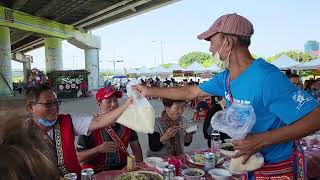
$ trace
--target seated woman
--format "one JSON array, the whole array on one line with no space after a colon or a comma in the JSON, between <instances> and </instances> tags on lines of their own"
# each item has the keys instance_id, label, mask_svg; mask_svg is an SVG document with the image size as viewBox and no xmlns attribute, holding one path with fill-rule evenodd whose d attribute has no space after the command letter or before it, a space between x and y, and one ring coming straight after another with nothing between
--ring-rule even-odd
<instances>
[{"instance_id":1,"label":"seated woman","mask_svg":"<svg viewBox=\"0 0 320 180\"><path fill-rule=\"evenodd\" d=\"M164 110L162 111L161 116L157 117L155 124L155 129L153 134L148 134L149 144L149 148L147 152L147 156L165 157L166 156L176 156L182 154L184 151L184 146L188 146L191 144L193 135L192 133L187 134L184 130L183 126L186 126L187 119L182 116L185 106L185 101L175 100L163 99Z\"/></svg>"}]
</instances>

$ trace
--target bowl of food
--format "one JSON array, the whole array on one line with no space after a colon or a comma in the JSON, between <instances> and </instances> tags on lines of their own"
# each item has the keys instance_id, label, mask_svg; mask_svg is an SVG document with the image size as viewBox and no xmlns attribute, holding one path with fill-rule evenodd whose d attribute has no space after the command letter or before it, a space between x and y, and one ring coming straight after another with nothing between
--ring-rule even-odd
<instances>
[{"instance_id":1,"label":"bowl of food","mask_svg":"<svg viewBox=\"0 0 320 180\"><path fill-rule=\"evenodd\" d=\"M209 169L208 174L210 174L211 175L213 179L218 180L228 180L232 175L228 170L219 168L215 168L210 170Z\"/></svg>"},{"instance_id":2,"label":"bowl of food","mask_svg":"<svg viewBox=\"0 0 320 180\"><path fill-rule=\"evenodd\" d=\"M154 172L148 171L135 171L133 172L128 172L116 177L115 180L163 180L163 177L159 174Z\"/></svg>"},{"instance_id":3,"label":"bowl of food","mask_svg":"<svg viewBox=\"0 0 320 180\"><path fill-rule=\"evenodd\" d=\"M232 143L224 143L221 145L220 152L221 154L227 157L233 157L235 155L235 151L234 147Z\"/></svg>"},{"instance_id":4,"label":"bowl of food","mask_svg":"<svg viewBox=\"0 0 320 180\"><path fill-rule=\"evenodd\" d=\"M182 170L181 174L187 179L185 180L200 180L201 178L205 173L203 170L196 168L190 168Z\"/></svg>"},{"instance_id":5,"label":"bowl of food","mask_svg":"<svg viewBox=\"0 0 320 180\"><path fill-rule=\"evenodd\" d=\"M145 158L144 162L148 165L152 167L156 167L157 164L163 162L164 161L162 158L158 157L148 157L146 158Z\"/></svg>"}]
</instances>

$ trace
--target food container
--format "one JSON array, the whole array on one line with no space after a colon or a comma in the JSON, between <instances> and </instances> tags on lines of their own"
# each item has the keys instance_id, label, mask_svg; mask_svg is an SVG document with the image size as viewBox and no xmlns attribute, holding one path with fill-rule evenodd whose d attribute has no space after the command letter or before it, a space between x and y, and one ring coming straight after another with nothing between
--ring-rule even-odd
<instances>
[{"instance_id":1,"label":"food container","mask_svg":"<svg viewBox=\"0 0 320 180\"><path fill-rule=\"evenodd\" d=\"M187 179L185 180L200 180L201 178L205 173L203 170L196 168L190 168L182 170L181 174Z\"/></svg>"}]
</instances>

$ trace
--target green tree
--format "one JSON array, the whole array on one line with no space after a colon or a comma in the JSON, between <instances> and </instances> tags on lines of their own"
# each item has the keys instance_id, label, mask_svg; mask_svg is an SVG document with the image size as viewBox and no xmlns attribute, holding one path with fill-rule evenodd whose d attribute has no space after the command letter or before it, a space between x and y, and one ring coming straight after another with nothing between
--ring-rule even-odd
<instances>
[{"instance_id":1,"label":"green tree","mask_svg":"<svg viewBox=\"0 0 320 180\"><path fill-rule=\"evenodd\" d=\"M204 66L210 66L212 63L212 58L211 54L203 52L191 52L182 56L179 60L179 65L184 68L188 67L190 65L194 62L196 62Z\"/></svg>"},{"instance_id":2,"label":"green tree","mask_svg":"<svg viewBox=\"0 0 320 180\"><path fill-rule=\"evenodd\" d=\"M298 62L302 63L309 62L309 61L317 59L317 56L316 56L306 53L298 51L294 51L293 50L289 51L284 51L272 56L267 58L267 61L270 62L274 61L275 60L282 55L286 55L291 58L297 61Z\"/></svg>"},{"instance_id":3,"label":"green tree","mask_svg":"<svg viewBox=\"0 0 320 180\"><path fill-rule=\"evenodd\" d=\"M172 65L172 63L166 63L168 64L163 64L161 65L162 67L167 69L171 67Z\"/></svg>"}]
</instances>

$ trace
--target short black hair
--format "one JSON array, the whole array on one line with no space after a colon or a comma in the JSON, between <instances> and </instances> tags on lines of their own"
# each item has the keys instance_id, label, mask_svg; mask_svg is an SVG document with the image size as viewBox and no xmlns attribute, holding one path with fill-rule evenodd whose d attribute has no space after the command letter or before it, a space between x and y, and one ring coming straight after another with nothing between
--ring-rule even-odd
<instances>
[{"instance_id":1,"label":"short black hair","mask_svg":"<svg viewBox=\"0 0 320 180\"><path fill-rule=\"evenodd\" d=\"M31 103L31 102L35 103L38 102L39 98L41 93L46 91L51 90L54 92L53 88L45 84L38 84L33 86L29 88L28 88L25 94L27 101L27 103Z\"/></svg>"},{"instance_id":2,"label":"short black hair","mask_svg":"<svg viewBox=\"0 0 320 180\"><path fill-rule=\"evenodd\" d=\"M251 43L251 37L238 35L233 34L221 33L222 34L222 38L226 36L232 36L236 38L237 40L237 44L240 46L249 47Z\"/></svg>"},{"instance_id":3,"label":"short black hair","mask_svg":"<svg viewBox=\"0 0 320 180\"><path fill-rule=\"evenodd\" d=\"M169 108L175 103L184 103L187 101L181 100L174 100L163 98L163 100L162 101L164 106Z\"/></svg>"}]
</instances>

